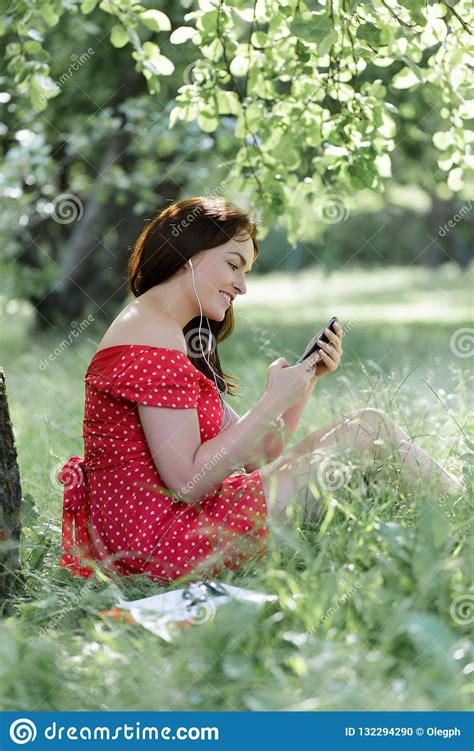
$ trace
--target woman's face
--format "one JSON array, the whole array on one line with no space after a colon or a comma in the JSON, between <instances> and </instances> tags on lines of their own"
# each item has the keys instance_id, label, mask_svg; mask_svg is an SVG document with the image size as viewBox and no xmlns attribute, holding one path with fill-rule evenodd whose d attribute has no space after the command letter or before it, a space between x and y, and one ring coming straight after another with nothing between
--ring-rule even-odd
<instances>
[{"instance_id":1,"label":"woman's face","mask_svg":"<svg viewBox=\"0 0 474 751\"><path fill-rule=\"evenodd\" d=\"M203 313L207 318L218 321L222 321L227 310L233 302L237 295L246 293L246 276L252 268L254 257L254 246L251 238L242 239L240 235L238 240L233 238L224 244L198 254L192 259L195 287L201 301Z\"/></svg>"}]
</instances>

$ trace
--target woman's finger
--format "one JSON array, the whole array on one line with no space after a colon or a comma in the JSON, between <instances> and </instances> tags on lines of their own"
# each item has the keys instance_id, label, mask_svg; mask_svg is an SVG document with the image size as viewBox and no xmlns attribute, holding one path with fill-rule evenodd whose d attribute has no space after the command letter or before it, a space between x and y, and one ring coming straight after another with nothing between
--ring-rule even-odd
<instances>
[{"instance_id":1,"label":"woman's finger","mask_svg":"<svg viewBox=\"0 0 474 751\"><path fill-rule=\"evenodd\" d=\"M331 358L326 352L322 351L321 353L322 357L322 360L330 370L335 370L338 366L339 362L338 360L336 361Z\"/></svg>"},{"instance_id":2,"label":"woman's finger","mask_svg":"<svg viewBox=\"0 0 474 751\"><path fill-rule=\"evenodd\" d=\"M343 329L342 328L338 322L335 322L334 325L335 331L337 335L341 338L343 337L344 333Z\"/></svg>"},{"instance_id":3,"label":"woman's finger","mask_svg":"<svg viewBox=\"0 0 474 751\"><path fill-rule=\"evenodd\" d=\"M336 347L337 348L339 348L341 344L341 340L340 336L339 336L329 329L325 329L324 333L325 333L328 338Z\"/></svg>"},{"instance_id":4,"label":"woman's finger","mask_svg":"<svg viewBox=\"0 0 474 751\"><path fill-rule=\"evenodd\" d=\"M317 344L324 350L333 357L337 355L338 353L337 349L331 345L321 340L317 340Z\"/></svg>"}]
</instances>

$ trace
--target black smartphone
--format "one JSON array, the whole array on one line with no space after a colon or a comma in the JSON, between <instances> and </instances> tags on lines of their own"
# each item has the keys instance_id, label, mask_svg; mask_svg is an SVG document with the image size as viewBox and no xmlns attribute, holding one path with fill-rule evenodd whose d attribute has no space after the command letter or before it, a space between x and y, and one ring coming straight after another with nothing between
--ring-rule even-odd
<instances>
[{"instance_id":1,"label":"black smartphone","mask_svg":"<svg viewBox=\"0 0 474 751\"><path fill-rule=\"evenodd\" d=\"M336 316L333 316L325 327L318 332L310 341L306 347L303 353L299 358L295 364L298 364L302 362L313 353L321 347L317 344L317 340L320 339L324 342L329 343L329 340L327 336L323 331L327 328L336 333L334 330L334 323L338 320Z\"/></svg>"}]
</instances>

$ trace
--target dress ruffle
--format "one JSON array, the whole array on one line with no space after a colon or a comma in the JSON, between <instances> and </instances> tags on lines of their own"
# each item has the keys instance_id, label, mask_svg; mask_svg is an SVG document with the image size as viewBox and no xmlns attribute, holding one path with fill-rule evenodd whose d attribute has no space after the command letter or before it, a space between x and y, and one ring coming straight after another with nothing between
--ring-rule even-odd
<instances>
[{"instance_id":1,"label":"dress ruffle","mask_svg":"<svg viewBox=\"0 0 474 751\"><path fill-rule=\"evenodd\" d=\"M87 478L84 466L84 459L78 456L73 456L63 465L58 474L58 479L64 486L62 525L62 555L60 565L68 569L74 575L80 575L89 578L95 570L83 562L87 559L91 560L95 558L92 541L89 534Z\"/></svg>"}]
</instances>

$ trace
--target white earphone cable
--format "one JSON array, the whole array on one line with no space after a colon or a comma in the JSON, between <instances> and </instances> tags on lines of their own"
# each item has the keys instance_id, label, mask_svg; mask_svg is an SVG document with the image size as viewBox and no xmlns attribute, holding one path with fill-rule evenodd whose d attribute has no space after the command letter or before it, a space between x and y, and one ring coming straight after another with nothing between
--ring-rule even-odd
<instances>
[{"instance_id":1,"label":"white earphone cable","mask_svg":"<svg viewBox=\"0 0 474 751\"><path fill-rule=\"evenodd\" d=\"M224 410L224 414L227 414L227 422L221 428L222 431L231 421L231 417L230 412L227 412L227 405L219 390L215 376L216 374L205 354L202 345L201 333L202 327L202 317L203 319L201 303L195 285L193 265L191 259L188 259L192 274L192 281L195 294L199 304L200 311L199 334L199 341L203 357L205 361L212 373L215 384ZM209 327L208 329L209 333L208 346L208 353L210 353L212 346L212 334ZM228 391L227 383L224 381L224 394ZM220 379L223 380L219 374L217 374ZM209 322L206 316L207 321L209 326Z\"/></svg>"}]
</instances>

